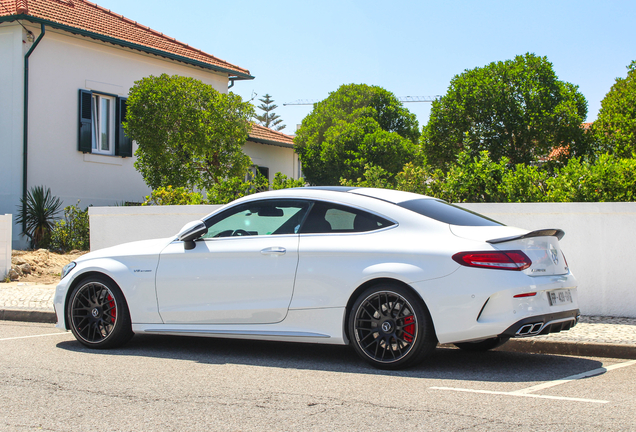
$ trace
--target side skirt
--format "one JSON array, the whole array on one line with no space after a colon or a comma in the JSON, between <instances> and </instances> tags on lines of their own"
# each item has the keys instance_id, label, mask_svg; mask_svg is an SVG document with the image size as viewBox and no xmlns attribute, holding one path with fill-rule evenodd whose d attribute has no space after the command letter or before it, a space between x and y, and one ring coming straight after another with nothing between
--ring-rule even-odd
<instances>
[{"instance_id":1,"label":"side skirt","mask_svg":"<svg viewBox=\"0 0 636 432\"><path fill-rule=\"evenodd\" d=\"M345 308L323 308L321 309L299 309L289 310L286 318L282 322L274 324L252 325L234 325L191 323L145 324L133 324L133 332L140 334L151 334L230 338L243 339L298 342L346 345L343 333L344 325Z\"/></svg>"}]
</instances>

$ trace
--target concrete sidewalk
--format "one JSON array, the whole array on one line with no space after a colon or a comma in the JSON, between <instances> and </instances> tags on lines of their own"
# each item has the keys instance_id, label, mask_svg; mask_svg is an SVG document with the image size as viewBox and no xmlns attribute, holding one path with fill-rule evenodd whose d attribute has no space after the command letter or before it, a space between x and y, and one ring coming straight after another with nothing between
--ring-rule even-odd
<instances>
[{"instance_id":1,"label":"concrete sidewalk","mask_svg":"<svg viewBox=\"0 0 636 432\"><path fill-rule=\"evenodd\" d=\"M497 350L533 353L587 356L632 359L636 359L636 318L622 318L587 316L582 316L578 325L568 331L542 336L511 340ZM0 320L29 321L33 322L56 323L56 318L52 304L56 285L40 285L32 283L13 283L0 283Z\"/></svg>"}]
</instances>

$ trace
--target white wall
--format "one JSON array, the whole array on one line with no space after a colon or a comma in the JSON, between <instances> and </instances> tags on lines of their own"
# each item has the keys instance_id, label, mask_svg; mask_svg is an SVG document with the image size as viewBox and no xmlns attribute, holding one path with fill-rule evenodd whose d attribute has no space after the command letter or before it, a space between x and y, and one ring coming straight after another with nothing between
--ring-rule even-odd
<instances>
[{"instance_id":1,"label":"white wall","mask_svg":"<svg viewBox=\"0 0 636 432\"><path fill-rule=\"evenodd\" d=\"M631 255L636 248L636 203L512 203L508 204L460 204L464 207L492 218L505 224L531 230L546 228L561 228L567 233L560 243L571 270L579 281L579 296L582 312L587 315L601 315L625 317L636 317L636 265L631 264Z\"/></svg>"},{"instance_id":2,"label":"white wall","mask_svg":"<svg viewBox=\"0 0 636 432\"><path fill-rule=\"evenodd\" d=\"M288 148L277 146L251 142L247 141L243 147L243 151L251 158L253 163L259 166L269 167L270 185L276 173L279 172L291 178L296 179L299 177L299 164L297 155L292 148Z\"/></svg>"},{"instance_id":3,"label":"white wall","mask_svg":"<svg viewBox=\"0 0 636 432\"><path fill-rule=\"evenodd\" d=\"M636 318L636 265L632 264L630 258L636 244L636 203L540 203L536 204L461 204L466 208L488 216L505 224L531 230L545 228L559 228L567 232L561 243L571 269L579 283L579 297L581 310L584 315L600 315ZM92 250L129 241L165 237L175 234L186 222L198 219L213 211L214 206L149 206L145 207L116 207L106 208L94 207L89 210Z\"/></svg>"},{"instance_id":4,"label":"white wall","mask_svg":"<svg viewBox=\"0 0 636 432\"><path fill-rule=\"evenodd\" d=\"M176 234L186 223L200 219L217 209L221 205L186 205L182 206L148 206L126 207L89 207L90 239L91 250L96 250L132 241L169 237Z\"/></svg>"},{"instance_id":5,"label":"white wall","mask_svg":"<svg viewBox=\"0 0 636 432\"><path fill-rule=\"evenodd\" d=\"M24 62L23 37L23 30L18 24L10 25L6 24L0 25L0 215L7 213L16 213L20 200L22 188L23 120L23 66ZM20 231L18 226L14 226L13 235L15 241L15 247L19 246L18 235Z\"/></svg>"},{"instance_id":6,"label":"white wall","mask_svg":"<svg viewBox=\"0 0 636 432\"><path fill-rule=\"evenodd\" d=\"M11 250L12 218L12 214L6 214L4 215L0 215L0 282L4 280L11 267L11 256L12 248Z\"/></svg>"}]
</instances>

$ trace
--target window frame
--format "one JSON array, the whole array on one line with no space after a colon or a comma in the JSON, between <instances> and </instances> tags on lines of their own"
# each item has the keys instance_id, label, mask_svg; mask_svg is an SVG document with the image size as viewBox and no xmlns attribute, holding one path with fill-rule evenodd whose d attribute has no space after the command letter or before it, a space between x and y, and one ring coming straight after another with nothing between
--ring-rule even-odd
<instances>
[{"instance_id":1,"label":"window frame","mask_svg":"<svg viewBox=\"0 0 636 432\"><path fill-rule=\"evenodd\" d=\"M122 123L125 119L127 111L127 98L104 92L81 89L79 89L79 118L78 151L105 156L119 156L123 158L133 156L133 149L132 140L125 133ZM100 111L96 109L98 101L102 98L106 98L110 101L109 116L109 150L102 150L100 143L101 138L96 138L100 128L94 126L99 124L99 119L93 119L95 111Z\"/></svg>"},{"instance_id":2,"label":"window frame","mask_svg":"<svg viewBox=\"0 0 636 432\"><path fill-rule=\"evenodd\" d=\"M253 206L257 206L261 203L298 203L302 205L304 213L301 217L299 231L295 233L267 234L260 234L244 236L232 236L210 237L206 237L207 232L201 238L206 241L210 240L229 239L246 238L267 237L272 236L291 235L298 236L302 226L313 205L311 200L299 198L266 198L266 199L237 203L237 204L218 213L212 215L208 218L203 220L204 223L209 230L212 226L245 210L243 207ZM292 218L288 218L281 226L288 222Z\"/></svg>"},{"instance_id":3,"label":"window frame","mask_svg":"<svg viewBox=\"0 0 636 432\"><path fill-rule=\"evenodd\" d=\"M112 96L100 93L93 92L91 102L92 130L92 142L91 153L95 154L110 155L114 155L115 151L115 142L116 128L115 124L116 116L116 96ZM108 142L107 149L103 149L103 132L104 127L103 122L103 101L108 101L108 116L106 120L107 123L106 128L108 133L107 138Z\"/></svg>"},{"instance_id":4,"label":"window frame","mask_svg":"<svg viewBox=\"0 0 636 432\"><path fill-rule=\"evenodd\" d=\"M311 199L312 204L304 218L298 233L302 235L356 235L374 233L398 227L399 223L395 220L391 218L372 210L354 205L337 201L329 201L317 199ZM325 204L353 210L348 212L357 214L361 213L366 214L388 221L390 224L376 229L364 231L345 231L341 230L325 232L305 232L305 224L316 204Z\"/></svg>"}]
</instances>

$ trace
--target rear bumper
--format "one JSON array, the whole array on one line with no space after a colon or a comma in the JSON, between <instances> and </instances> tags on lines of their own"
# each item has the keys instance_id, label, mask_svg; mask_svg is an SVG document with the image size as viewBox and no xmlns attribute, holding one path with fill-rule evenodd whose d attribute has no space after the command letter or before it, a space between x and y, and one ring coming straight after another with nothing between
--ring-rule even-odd
<instances>
[{"instance_id":1,"label":"rear bumper","mask_svg":"<svg viewBox=\"0 0 636 432\"><path fill-rule=\"evenodd\" d=\"M518 321L512 325L498 336L511 338L528 337L549 334L568 330L576 325L580 317L580 309L574 309L566 311L528 317Z\"/></svg>"}]
</instances>

